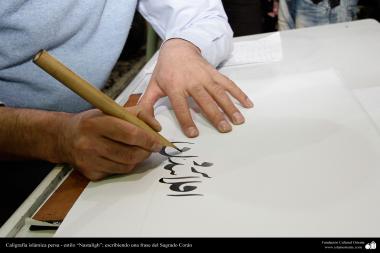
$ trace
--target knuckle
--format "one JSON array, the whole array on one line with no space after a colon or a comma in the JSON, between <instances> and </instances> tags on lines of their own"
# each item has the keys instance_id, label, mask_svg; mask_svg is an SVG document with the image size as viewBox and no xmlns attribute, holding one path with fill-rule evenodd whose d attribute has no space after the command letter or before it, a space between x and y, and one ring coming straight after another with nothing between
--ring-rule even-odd
<instances>
[{"instance_id":1,"label":"knuckle","mask_svg":"<svg viewBox=\"0 0 380 253\"><path fill-rule=\"evenodd\" d=\"M73 161L75 166L79 168L84 171L88 170L85 168L87 168L86 165L85 160L81 159L81 157L79 156L74 156L74 161Z\"/></svg>"},{"instance_id":2,"label":"knuckle","mask_svg":"<svg viewBox=\"0 0 380 253\"><path fill-rule=\"evenodd\" d=\"M118 140L123 143L131 145L134 145L136 141L137 138L136 137L135 130L128 130L118 135Z\"/></svg>"},{"instance_id":3,"label":"knuckle","mask_svg":"<svg viewBox=\"0 0 380 253\"><path fill-rule=\"evenodd\" d=\"M154 138L151 136L148 135L143 138L145 138L144 143L145 147L148 148L153 148L156 142Z\"/></svg>"},{"instance_id":4,"label":"knuckle","mask_svg":"<svg viewBox=\"0 0 380 253\"><path fill-rule=\"evenodd\" d=\"M176 79L178 79L175 74L171 71L167 72L158 72L157 79L161 81L165 84L169 84L174 83Z\"/></svg>"},{"instance_id":5,"label":"knuckle","mask_svg":"<svg viewBox=\"0 0 380 253\"><path fill-rule=\"evenodd\" d=\"M94 119L89 117L81 117L79 120L78 129L81 133L85 133L89 131L93 128L94 124Z\"/></svg>"},{"instance_id":6,"label":"knuckle","mask_svg":"<svg viewBox=\"0 0 380 253\"><path fill-rule=\"evenodd\" d=\"M233 92L238 96L242 98L248 97L247 96L238 86L234 86L231 90Z\"/></svg>"},{"instance_id":7,"label":"knuckle","mask_svg":"<svg viewBox=\"0 0 380 253\"><path fill-rule=\"evenodd\" d=\"M119 174L124 174L128 173L133 169L135 165L133 164L122 164L124 165L119 165L114 167L110 169L114 172L112 173Z\"/></svg>"},{"instance_id":8,"label":"knuckle","mask_svg":"<svg viewBox=\"0 0 380 253\"><path fill-rule=\"evenodd\" d=\"M134 158L132 164L137 164L143 161L148 158L151 152L145 151L147 150L140 149L136 149L134 154Z\"/></svg>"},{"instance_id":9,"label":"knuckle","mask_svg":"<svg viewBox=\"0 0 380 253\"><path fill-rule=\"evenodd\" d=\"M89 142L89 140L85 137L82 136L75 140L73 147L74 145L74 152L79 153L85 153L92 149L92 147Z\"/></svg>"},{"instance_id":10,"label":"knuckle","mask_svg":"<svg viewBox=\"0 0 380 253\"><path fill-rule=\"evenodd\" d=\"M84 174L89 180L90 178L90 180L95 182L100 180L106 177L106 174L102 173L95 172L91 172L91 173L86 174L88 175Z\"/></svg>"},{"instance_id":11,"label":"knuckle","mask_svg":"<svg viewBox=\"0 0 380 253\"><path fill-rule=\"evenodd\" d=\"M220 110L218 106L214 104L215 105L210 105L210 106L206 114L207 114L208 117L212 122L217 123L222 120L224 119L224 115Z\"/></svg>"},{"instance_id":12,"label":"knuckle","mask_svg":"<svg viewBox=\"0 0 380 253\"><path fill-rule=\"evenodd\" d=\"M200 82L193 82L189 84L190 86L191 91L195 94L199 94L203 93L203 87L198 83Z\"/></svg>"},{"instance_id":13,"label":"knuckle","mask_svg":"<svg viewBox=\"0 0 380 253\"><path fill-rule=\"evenodd\" d=\"M221 86L217 84L214 84L214 95L219 98L224 98L226 97L226 93L224 88Z\"/></svg>"},{"instance_id":14,"label":"knuckle","mask_svg":"<svg viewBox=\"0 0 380 253\"><path fill-rule=\"evenodd\" d=\"M222 112L218 111L219 112L215 113L212 119L215 124L216 122L216 124L225 119L224 114Z\"/></svg>"},{"instance_id":15,"label":"knuckle","mask_svg":"<svg viewBox=\"0 0 380 253\"><path fill-rule=\"evenodd\" d=\"M73 164L72 164L74 167L79 169L80 171L89 173L93 169L89 169L92 168L91 164L88 163L89 160L92 160L90 159L83 158L85 157L81 155L77 155L73 157Z\"/></svg>"},{"instance_id":16,"label":"knuckle","mask_svg":"<svg viewBox=\"0 0 380 253\"><path fill-rule=\"evenodd\" d=\"M133 149L131 150L125 154L125 160L128 165L137 163L138 161L138 156L137 158L138 153Z\"/></svg>"},{"instance_id":17,"label":"knuckle","mask_svg":"<svg viewBox=\"0 0 380 253\"><path fill-rule=\"evenodd\" d=\"M130 172L134 169L136 165L134 164L130 164L126 166L125 167L125 173L129 173Z\"/></svg>"},{"instance_id":18,"label":"knuckle","mask_svg":"<svg viewBox=\"0 0 380 253\"><path fill-rule=\"evenodd\" d=\"M174 109L174 110L181 114L186 112L188 107L187 107L186 103L175 103L174 105L173 103Z\"/></svg>"},{"instance_id":19,"label":"knuckle","mask_svg":"<svg viewBox=\"0 0 380 253\"><path fill-rule=\"evenodd\" d=\"M221 74L222 79L223 78L225 84L226 82L226 85L232 86L236 86L235 82L233 81L227 76Z\"/></svg>"},{"instance_id":20,"label":"knuckle","mask_svg":"<svg viewBox=\"0 0 380 253\"><path fill-rule=\"evenodd\" d=\"M127 137L129 140L130 141L134 143L137 140L139 135L140 135L140 130L136 127L131 127L127 132Z\"/></svg>"},{"instance_id":21,"label":"knuckle","mask_svg":"<svg viewBox=\"0 0 380 253\"><path fill-rule=\"evenodd\" d=\"M96 171L96 169L89 164L87 163L85 159L78 159L75 165L75 168L82 174L87 178L91 180L92 181L97 181L103 179L106 175L103 173Z\"/></svg>"}]
</instances>

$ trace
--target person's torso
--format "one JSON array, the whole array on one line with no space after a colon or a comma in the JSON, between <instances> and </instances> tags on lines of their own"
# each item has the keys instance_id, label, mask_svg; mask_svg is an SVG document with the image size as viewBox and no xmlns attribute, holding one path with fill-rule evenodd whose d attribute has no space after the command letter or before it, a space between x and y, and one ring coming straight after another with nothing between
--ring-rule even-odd
<instances>
[{"instance_id":1,"label":"person's torso","mask_svg":"<svg viewBox=\"0 0 380 253\"><path fill-rule=\"evenodd\" d=\"M77 112L90 108L90 105L44 72L31 62L33 57L40 49L45 49L74 71L94 85L100 88L104 85L113 66L117 60L125 42L137 4L137 0L63 0L35 0L31 1L25 0L1 0L0 6L0 101L11 107L34 108L57 111Z\"/></svg>"}]
</instances>

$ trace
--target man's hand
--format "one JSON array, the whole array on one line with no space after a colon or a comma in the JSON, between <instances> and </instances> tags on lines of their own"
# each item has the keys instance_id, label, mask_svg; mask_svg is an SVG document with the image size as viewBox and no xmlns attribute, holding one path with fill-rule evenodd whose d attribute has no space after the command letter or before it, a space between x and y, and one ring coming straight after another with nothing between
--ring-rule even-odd
<instances>
[{"instance_id":1,"label":"man's hand","mask_svg":"<svg viewBox=\"0 0 380 253\"><path fill-rule=\"evenodd\" d=\"M0 159L18 159L22 158L46 160L55 163L68 163L72 165L88 178L92 180L99 180L109 175L128 173L139 163L146 159L154 151L160 151L162 147L157 137L125 121L104 114L98 110L92 110L74 114L28 109L0 108ZM127 109L133 113L156 130L160 129L159 123L138 107Z\"/></svg>"},{"instance_id":2,"label":"man's hand","mask_svg":"<svg viewBox=\"0 0 380 253\"><path fill-rule=\"evenodd\" d=\"M253 106L251 100L240 89L237 85L225 76L220 73L203 58L198 48L191 43L180 39L172 39L165 42L161 48L157 64L151 79L147 90L139 103L153 115L153 107L158 99L167 95L172 105L177 118L185 134L189 137L194 137L198 136L199 132L192 119L187 101L187 97L192 97L198 105L202 112L217 129L221 132L230 132L232 128L225 115L226 115L233 124L242 124L245 120L240 112L233 103L228 95L228 93L238 100L244 107L249 108Z\"/></svg>"},{"instance_id":3,"label":"man's hand","mask_svg":"<svg viewBox=\"0 0 380 253\"><path fill-rule=\"evenodd\" d=\"M159 139L151 134L127 122L111 116L106 115L98 110L91 110L79 114L73 115L70 119L66 120L62 126L62 134L59 140L59 147L62 158L84 174L88 178L92 180L98 180L113 174L122 174L130 172L136 165L149 157L152 152L157 152L161 150L162 146ZM156 130L160 128L159 123L139 110L133 109L129 109Z\"/></svg>"}]
</instances>

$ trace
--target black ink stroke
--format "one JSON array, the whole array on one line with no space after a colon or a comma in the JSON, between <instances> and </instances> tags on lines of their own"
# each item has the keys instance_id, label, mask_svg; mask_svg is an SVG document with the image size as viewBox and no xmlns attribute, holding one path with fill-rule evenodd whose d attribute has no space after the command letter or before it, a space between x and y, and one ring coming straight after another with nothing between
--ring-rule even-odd
<instances>
[{"instance_id":1,"label":"black ink stroke","mask_svg":"<svg viewBox=\"0 0 380 253\"><path fill-rule=\"evenodd\" d=\"M196 178L200 178L198 177L180 177L176 178L162 178L158 181L161 183L170 184L169 189L176 192L188 192L197 189L197 186L190 185L184 185L187 184L201 183L201 181L190 181L176 182L170 183L172 182L168 182L164 181L167 179L171 180L176 179L183 179Z\"/></svg>"},{"instance_id":2,"label":"black ink stroke","mask_svg":"<svg viewBox=\"0 0 380 253\"><path fill-rule=\"evenodd\" d=\"M172 194L167 194L167 196L177 197L188 196L205 196L202 194L180 194L176 195Z\"/></svg>"},{"instance_id":3,"label":"black ink stroke","mask_svg":"<svg viewBox=\"0 0 380 253\"><path fill-rule=\"evenodd\" d=\"M200 174L201 176L172 177L164 177L159 179L159 183L168 184L171 191L176 193L171 194L167 194L167 196L177 197L194 196L204 196L203 194L193 193L189 193L195 190L199 187L195 184L202 183L201 178L211 178L209 175L201 171L199 171L194 167L203 167L204 168L213 166L213 163L207 162L203 162L199 163L195 161L193 161L194 168L190 166L192 173ZM186 165L181 163L173 161L173 158L182 158L185 162L189 158L195 158L199 156L193 155L184 155L182 154L192 149L189 147L183 147L180 145L183 148L177 148L174 150L167 149L165 146L160 152L161 155L168 157L169 164L164 165L164 169L170 171L170 175L176 175L175 166ZM195 144L188 142L171 142L174 144ZM188 169L186 167L186 172Z\"/></svg>"},{"instance_id":4,"label":"black ink stroke","mask_svg":"<svg viewBox=\"0 0 380 253\"><path fill-rule=\"evenodd\" d=\"M199 156L192 156L176 155L172 155L167 153L166 148L169 148L167 147L163 147L161 151L160 152L161 155L168 157L186 158L190 158L197 157ZM190 150L192 148L187 147L183 147L185 148L179 149L181 150L180 152L182 155L182 153ZM190 144L194 144L195 143L185 142L172 142L173 144L180 143Z\"/></svg>"},{"instance_id":5,"label":"black ink stroke","mask_svg":"<svg viewBox=\"0 0 380 253\"><path fill-rule=\"evenodd\" d=\"M191 167L191 171L194 173L196 173L200 174L204 177L208 178L212 178L205 173L197 171L194 167Z\"/></svg>"},{"instance_id":6,"label":"black ink stroke","mask_svg":"<svg viewBox=\"0 0 380 253\"><path fill-rule=\"evenodd\" d=\"M173 142L170 143L174 144L189 144L193 145L195 143L188 142L184 142L177 141Z\"/></svg>"},{"instance_id":7,"label":"black ink stroke","mask_svg":"<svg viewBox=\"0 0 380 253\"><path fill-rule=\"evenodd\" d=\"M186 147L183 148L179 150L181 150L181 153L185 152L190 150L192 148Z\"/></svg>"},{"instance_id":8,"label":"black ink stroke","mask_svg":"<svg viewBox=\"0 0 380 253\"><path fill-rule=\"evenodd\" d=\"M197 176L188 176L186 177L177 177L163 178L164 179L174 180L177 179L182 179L197 178L201 178Z\"/></svg>"},{"instance_id":9,"label":"black ink stroke","mask_svg":"<svg viewBox=\"0 0 380 253\"><path fill-rule=\"evenodd\" d=\"M198 162L193 161L193 163L195 166L206 167L211 167L213 164L214 163L204 162L200 164L196 163Z\"/></svg>"},{"instance_id":10,"label":"black ink stroke","mask_svg":"<svg viewBox=\"0 0 380 253\"><path fill-rule=\"evenodd\" d=\"M172 169L176 166L181 165L185 165L183 164L174 162L174 160L173 162L169 156L169 159L168 159L170 163L170 164L165 165L164 168L164 169L169 170L171 175L176 175L174 170Z\"/></svg>"}]
</instances>

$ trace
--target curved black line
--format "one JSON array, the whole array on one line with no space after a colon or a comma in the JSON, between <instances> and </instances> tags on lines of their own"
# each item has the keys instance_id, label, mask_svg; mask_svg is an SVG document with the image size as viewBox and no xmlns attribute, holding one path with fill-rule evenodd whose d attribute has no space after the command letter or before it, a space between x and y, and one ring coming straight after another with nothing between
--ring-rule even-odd
<instances>
[{"instance_id":1,"label":"curved black line","mask_svg":"<svg viewBox=\"0 0 380 253\"><path fill-rule=\"evenodd\" d=\"M185 164L177 163L171 160L171 158L169 158L169 162L172 164L168 164L164 166L164 169L169 170L171 175L176 175L174 170L172 169L176 166L179 165L183 165Z\"/></svg>"},{"instance_id":2,"label":"curved black line","mask_svg":"<svg viewBox=\"0 0 380 253\"><path fill-rule=\"evenodd\" d=\"M200 164L196 163L198 162L193 161L193 163L195 166L206 167L210 167L214 164L209 162L204 162Z\"/></svg>"},{"instance_id":3,"label":"curved black line","mask_svg":"<svg viewBox=\"0 0 380 253\"><path fill-rule=\"evenodd\" d=\"M182 182L174 183L169 186L169 189L176 192L189 192L197 189L197 186L191 185L187 185L185 184L197 183L201 183L201 181L190 181L188 182ZM183 189L181 189L181 186L183 186Z\"/></svg>"},{"instance_id":4,"label":"curved black line","mask_svg":"<svg viewBox=\"0 0 380 253\"><path fill-rule=\"evenodd\" d=\"M208 178L212 178L209 176L205 173L203 173L198 171L193 167L191 167L191 171L194 173L198 173L202 175L202 176Z\"/></svg>"},{"instance_id":5,"label":"curved black line","mask_svg":"<svg viewBox=\"0 0 380 253\"><path fill-rule=\"evenodd\" d=\"M173 144L180 143L193 144L195 143L187 142L182 142L178 141L176 142L170 142Z\"/></svg>"},{"instance_id":6,"label":"curved black line","mask_svg":"<svg viewBox=\"0 0 380 253\"><path fill-rule=\"evenodd\" d=\"M190 158L197 157L199 156L187 156L175 155L171 155L167 153L166 148L167 148L166 146L162 148L160 152L161 155L168 157L186 158ZM185 148L180 149L180 153L186 152L187 151L191 149L192 148L187 147L183 147ZM193 144L195 143L185 142L171 142L174 144L179 143Z\"/></svg>"},{"instance_id":7,"label":"curved black line","mask_svg":"<svg viewBox=\"0 0 380 253\"><path fill-rule=\"evenodd\" d=\"M190 158L199 157L197 156L189 156L175 155L171 155L166 152L166 147L164 147L160 152L161 155L168 157L184 158Z\"/></svg>"},{"instance_id":8,"label":"curved black line","mask_svg":"<svg viewBox=\"0 0 380 253\"><path fill-rule=\"evenodd\" d=\"M172 169L177 165L173 164L168 164L164 166L164 169L170 171L170 175L176 175L174 170Z\"/></svg>"},{"instance_id":9,"label":"curved black line","mask_svg":"<svg viewBox=\"0 0 380 253\"><path fill-rule=\"evenodd\" d=\"M167 177L161 178L162 179L181 179L196 178L201 178L197 176L189 176L187 177L169 177L171 178Z\"/></svg>"},{"instance_id":10,"label":"curved black line","mask_svg":"<svg viewBox=\"0 0 380 253\"><path fill-rule=\"evenodd\" d=\"M186 196L205 196L202 194L181 194L177 195L171 194L167 194L167 196L179 197Z\"/></svg>"},{"instance_id":11,"label":"curved black line","mask_svg":"<svg viewBox=\"0 0 380 253\"><path fill-rule=\"evenodd\" d=\"M160 183L169 184L169 189L176 192L188 192L197 189L197 186L191 185L186 185L188 184L201 183L201 181L189 181L169 182L165 182L165 178L161 178L159 181ZM182 186L182 190L181 188Z\"/></svg>"}]
</instances>

